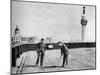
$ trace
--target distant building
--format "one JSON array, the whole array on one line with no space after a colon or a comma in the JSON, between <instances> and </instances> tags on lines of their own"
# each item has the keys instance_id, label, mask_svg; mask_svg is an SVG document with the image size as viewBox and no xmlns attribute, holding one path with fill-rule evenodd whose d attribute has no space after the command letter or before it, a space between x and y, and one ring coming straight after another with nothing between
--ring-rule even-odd
<instances>
[{"instance_id":1,"label":"distant building","mask_svg":"<svg viewBox=\"0 0 100 75\"><path fill-rule=\"evenodd\" d=\"M85 31L86 33L85 29L88 21L87 20L85 16L85 7L83 7L83 13L81 21L82 29L82 40L84 43L85 39Z\"/></svg>"},{"instance_id":2,"label":"distant building","mask_svg":"<svg viewBox=\"0 0 100 75\"><path fill-rule=\"evenodd\" d=\"M27 43L37 43L35 42L39 39L35 36L31 37L22 37L20 33L20 29L19 29L18 25L17 25L14 31L14 35L11 37L11 41L12 45L20 44Z\"/></svg>"},{"instance_id":3,"label":"distant building","mask_svg":"<svg viewBox=\"0 0 100 75\"><path fill-rule=\"evenodd\" d=\"M21 43L21 36L20 31L18 27L18 25L17 25L14 32L14 36L10 39L12 39L11 43L12 41L12 44L17 44Z\"/></svg>"},{"instance_id":4,"label":"distant building","mask_svg":"<svg viewBox=\"0 0 100 75\"><path fill-rule=\"evenodd\" d=\"M53 42L51 37L47 37L46 39L46 43L52 43Z\"/></svg>"}]
</instances>

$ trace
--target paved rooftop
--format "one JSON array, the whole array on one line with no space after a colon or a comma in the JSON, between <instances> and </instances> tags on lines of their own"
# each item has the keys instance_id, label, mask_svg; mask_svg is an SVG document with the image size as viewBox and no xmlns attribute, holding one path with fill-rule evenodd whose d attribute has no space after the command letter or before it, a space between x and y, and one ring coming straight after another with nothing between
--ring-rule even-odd
<instances>
[{"instance_id":1,"label":"paved rooftop","mask_svg":"<svg viewBox=\"0 0 100 75\"><path fill-rule=\"evenodd\" d=\"M24 65L22 69L21 68L21 73L30 73L45 72L57 71L61 71L76 70L82 70L87 69L85 70L91 69L95 69L95 48L77 48L75 49L69 49L70 54L69 55L69 59L68 63L69 63L67 67L65 68L63 68L61 67L62 63L62 57L60 55L60 50L50 50L46 51L44 60L44 64L42 68L38 66L38 67L35 66L35 62L36 62L37 55L35 51L30 51L26 53L26 56ZM12 71L12 73L15 73L15 69L13 66Z\"/></svg>"}]
</instances>

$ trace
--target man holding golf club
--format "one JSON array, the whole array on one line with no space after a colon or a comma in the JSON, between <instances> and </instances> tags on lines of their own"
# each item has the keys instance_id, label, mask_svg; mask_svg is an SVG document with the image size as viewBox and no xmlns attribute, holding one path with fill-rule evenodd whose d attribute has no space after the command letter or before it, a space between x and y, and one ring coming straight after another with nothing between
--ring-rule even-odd
<instances>
[{"instance_id":1,"label":"man holding golf club","mask_svg":"<svg viewBox=\"0 0 100 75\"><path fill-rule=\"evenodd\" d=\"M66 67L68 64L68 57L69 53L68 48L65 44L60 41L56 44L58 44L61 50L61 56L63 56L63 62L62 67Z\"/></svg>"},{"instance_id":2,"label":"man holding golf club","mask_svg":"<svg viewBox=\"0 0 100 75\"><path fill-rule=\"evenodd\" d=\"M40 66L43 66L43 62L45 54L45 49L46 51L45 46L44 39L42 37L41 42L38 43L37 56L36 67L38 64L40 59Z\"/></svg>"}]
</instances>

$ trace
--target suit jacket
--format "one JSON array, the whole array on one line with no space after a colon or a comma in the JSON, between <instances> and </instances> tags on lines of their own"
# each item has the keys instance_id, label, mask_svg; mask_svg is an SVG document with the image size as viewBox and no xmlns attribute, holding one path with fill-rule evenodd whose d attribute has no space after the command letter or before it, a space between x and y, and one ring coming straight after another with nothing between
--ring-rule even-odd
<instances>
[{"instance_id":1,"label":"suit jacket","mask_svg":"<svg viewBox=\"0 0 100 75\"><path fill-rule=\"evenodd\" d=\"M68 55L69 54L68 47L64 44L60 46L61 51L61 55L64 54L64 55Z\"/></svg>"},{"instance_id":2,"label":"suit jacket","mask_svg":"<svg viewBox=\"0 0 100 75\"><path fill-rule=\"evenodd\" d=\"M39 42L38 45L38 50L37 51L39 52L43 52L44 53L46 49L46 47L44 43Z\"/></svg>"}]
</instances>

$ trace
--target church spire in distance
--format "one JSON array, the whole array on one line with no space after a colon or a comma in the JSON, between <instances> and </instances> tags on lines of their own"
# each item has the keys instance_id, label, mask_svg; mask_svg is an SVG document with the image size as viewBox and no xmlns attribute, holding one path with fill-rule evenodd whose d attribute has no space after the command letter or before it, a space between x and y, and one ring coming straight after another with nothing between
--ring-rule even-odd
<instances>
[{"instance_id":1,"label":"church spire in distance","mask_svg":"<svg viewBox=\"0 0 100 75\"><path fill-rule=\"evenodd\" d=\"M18 24L15 29L15 31L14 35L21 33L20 32L19 27L18 29Z\"/></svg>"}]
</instances>

